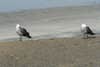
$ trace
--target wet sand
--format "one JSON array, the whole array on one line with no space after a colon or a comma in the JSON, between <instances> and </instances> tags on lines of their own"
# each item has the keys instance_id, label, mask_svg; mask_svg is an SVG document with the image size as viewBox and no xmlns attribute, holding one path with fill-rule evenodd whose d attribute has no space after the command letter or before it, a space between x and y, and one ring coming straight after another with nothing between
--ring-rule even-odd
<instances>
[{"instance_id":1,"label":"wet sand","mask_svg":"<svg viewBox=\"0 0 100 67\"><path fill-rule=\"evenodd\" d=\"M96 37L98 38L83 39L79 38L63 38L47 39L36 40L22 41L23 42L18 41L8 42L0 42L0 66L3 67L99 67L100 65L100 37Z\"/></svg>"}]
</instances>

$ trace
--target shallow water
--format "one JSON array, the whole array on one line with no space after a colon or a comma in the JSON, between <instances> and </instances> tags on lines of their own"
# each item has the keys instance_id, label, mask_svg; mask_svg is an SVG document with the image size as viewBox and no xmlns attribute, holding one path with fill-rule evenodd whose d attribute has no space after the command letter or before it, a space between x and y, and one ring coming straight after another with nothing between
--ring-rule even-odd
<instances>
[{"instance_id":1,"label":"shallow water","mask_svg":"<svg viewBox=\"0 0 100 67\"><path fill-rule=\"evenodd\" d=\"M9 41L14 40L18 40L18 35L17 35L15 30L16 30L15 28L16 24L20 24L27 29L30 33L34 40L39 39L57 38L66 37L70 37L79 36L81 35L80 30L80 25L83 23L85 23L90 26L93 31L97 33L99 33L100 32L99 27L100 29L100 11L98 6L94 6L90 7L67 7L53 8L41 10L29 10L20 12L8 13L1 13L0 16L0 40L3 41L5 40ZM25 39L27 39L26 37Z\"/></svg>"}]
</instances>

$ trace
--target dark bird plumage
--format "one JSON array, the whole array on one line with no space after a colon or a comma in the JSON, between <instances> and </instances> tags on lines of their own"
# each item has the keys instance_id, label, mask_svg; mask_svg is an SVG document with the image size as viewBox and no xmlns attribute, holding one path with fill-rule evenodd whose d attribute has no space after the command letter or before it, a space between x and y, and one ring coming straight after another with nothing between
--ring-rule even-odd
<instances>
[{"instance_id":1,"label":"dark bird plumage","mask_svg":"<svg viewBox=\"0 0 100 67\"><path fill-rule=\"evenodd\" d=\"M22 35L26 37L31 38L30 34L28 33L30 32L26 32L28 31L24 28L21 28Z\"/></svg>"},{"instance_id":2,"label":"dark bird plumage","mask_svg":"<svg viewBox=\"0 0 100 67\"><path fill-rule=\"evenodd\" d=\"M87 26L86 29L87 30L86 34L95 35L95 33L91 30L89 26Z\"/></svg>"}]
</instances>

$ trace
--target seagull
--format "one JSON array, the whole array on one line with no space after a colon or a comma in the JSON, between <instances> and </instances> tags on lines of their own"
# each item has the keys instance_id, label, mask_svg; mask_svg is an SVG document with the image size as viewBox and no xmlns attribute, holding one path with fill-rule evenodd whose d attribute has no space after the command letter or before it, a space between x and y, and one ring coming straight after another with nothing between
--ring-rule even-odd
<instances>
[{"instance_id":1,"label":"seagull","mask_svg":"<svg viewBox=\"0 0 100 67\"><path fill-rule=\"evenodd\" d=\"M83 35L83 38L88 38L88 35L95 35L95 34L90 28L90 27L85 24L81 24L81 31Z\"/></svg>"},{"instance_id":2,"label":"seagull","mask_svg":"<svg viewBox=\"0 0 100 67\"><path fill-rule=\"evenodd\" d=\"M32 38L29 33L28 31L27 33L27 30L19 25L20 24L16 24L16 32L19 36L20 37L19 40L22 41L22 37Z\"/></svg>"}]
</instances>

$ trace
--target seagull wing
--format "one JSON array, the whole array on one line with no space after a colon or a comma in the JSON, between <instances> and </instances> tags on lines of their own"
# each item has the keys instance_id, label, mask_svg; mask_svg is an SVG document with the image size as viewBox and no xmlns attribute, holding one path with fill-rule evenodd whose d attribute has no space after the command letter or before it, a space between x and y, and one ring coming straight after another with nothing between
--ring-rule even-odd
<instances>
[{"instance_id":1,"label":"seagull wing","mask_svg":"<svg viewBox=\"0 0 100 67\"><path fill-rule=\"evenodd\" d=\"M24 36L29 35L29 34L25 28L21 28L21 30L20 30L23 35Z\"/></svg>"},{"instance_id":2,"label":"seagull wing","mask_svg":"<svg viewBox=\"0 0 100 67\"><path fill-rule=\"evenodd\" d=\"M94 32L90 29L91 28L87 26L86 29L88 34L93 35L94 35Z\"/></svg>"},{"instance_id":3,"label":"seagull wing","mask_svg":"<svg viewBox=\"0 0 100 67\"><path fill-rule=\"evenodd\" d=\"M29 38L32 38L29 33L30 32L26 32L28 31L24 28L21 28L21 33L22 31L23 36L25 36Z\"/></svg>"}]
</instances>

